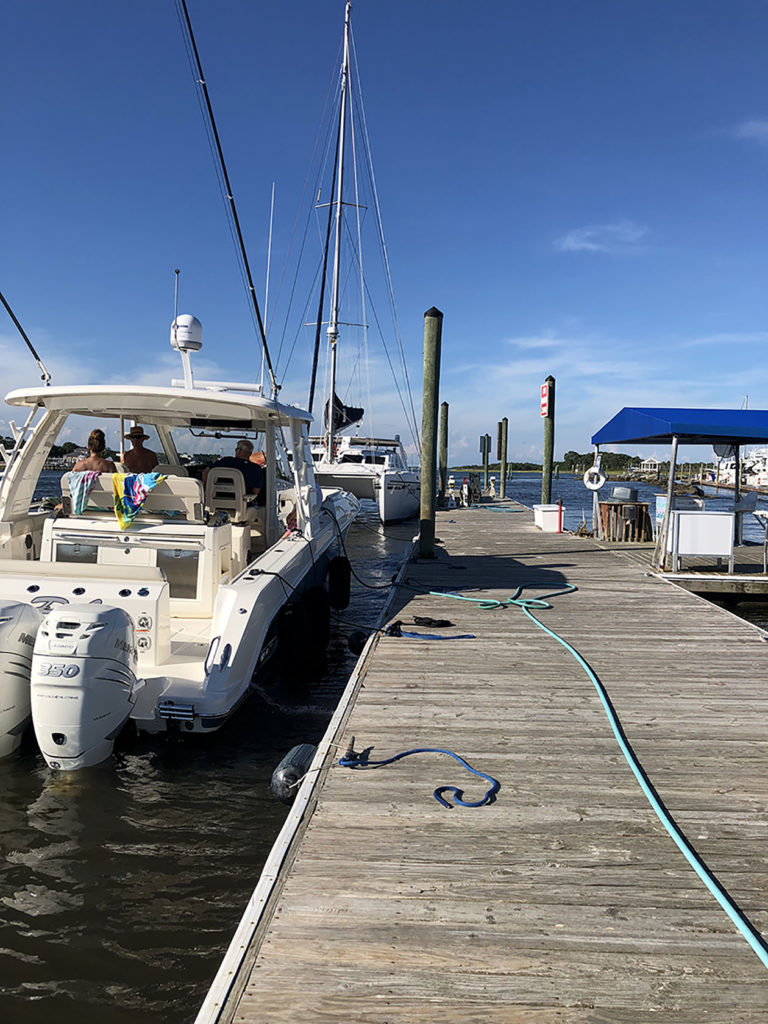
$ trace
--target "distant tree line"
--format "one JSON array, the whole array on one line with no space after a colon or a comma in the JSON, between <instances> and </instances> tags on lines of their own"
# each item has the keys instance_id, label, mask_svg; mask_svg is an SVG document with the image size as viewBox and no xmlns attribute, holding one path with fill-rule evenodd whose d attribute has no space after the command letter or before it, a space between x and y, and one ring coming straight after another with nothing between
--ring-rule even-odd
<instances>
[{"instance_id":1,"label":"distant tree line","mask_svg":"<svg viewBox=\"0 0 768 1024\"><path fill-rule=\"evenodd\" d=\"M642 459L638 456L632 456L621 453L602 452L601 467L604 472L624 472L634 469L639 469ZM577 472L584 467L591 466L594 462L594 452L580 453L573 451L568 451L564 455L560 465L561 470L567 472Z\"/></svg>"}]
</instances>

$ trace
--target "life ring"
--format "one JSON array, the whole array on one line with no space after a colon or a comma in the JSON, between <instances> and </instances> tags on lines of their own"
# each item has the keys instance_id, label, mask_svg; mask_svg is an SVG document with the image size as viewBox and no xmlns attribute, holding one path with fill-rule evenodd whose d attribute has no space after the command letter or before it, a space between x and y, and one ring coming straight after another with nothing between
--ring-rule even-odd
<instances>
[{"instance_id":1,"label":"life ring","mask_svg":"<svg viewBox=\"0 0 768 1024\"><path fill-rule=\"evenodd\" d=\"M584 473L583 480L586 487L592 491L596 491L602 488L606 481L605 475L594 465Z\"/></svg>"}]
</instances>

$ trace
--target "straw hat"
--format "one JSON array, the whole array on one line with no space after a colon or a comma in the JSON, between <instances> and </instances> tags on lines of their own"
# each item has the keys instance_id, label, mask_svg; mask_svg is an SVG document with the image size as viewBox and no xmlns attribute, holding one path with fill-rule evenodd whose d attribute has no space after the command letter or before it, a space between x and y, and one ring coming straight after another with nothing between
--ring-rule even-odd
<instances>
[{"instance_id":1,"label":"straw hat","mask_svg":"<svg viewBox=\"0 0 768 1024\"><path fill-rule=\"evenodd\" d=\"M130 431L124 435L124 438L128 440L137 439L148 439L149 435L145 433L143 428L140 425L136 424L131 427Z\"/></svg>"}]
</instances>

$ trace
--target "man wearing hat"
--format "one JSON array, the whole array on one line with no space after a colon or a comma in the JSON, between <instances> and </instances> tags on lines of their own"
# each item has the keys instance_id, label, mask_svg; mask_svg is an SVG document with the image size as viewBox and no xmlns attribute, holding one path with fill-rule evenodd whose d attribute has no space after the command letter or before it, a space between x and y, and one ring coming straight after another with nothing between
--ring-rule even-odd
<instances>
[{"instance_id":1,"label":"man wearing hat","mask_svg":"<svg viewBox=\"0 0 768 1024\"><path fill-rule=\"evenodd\" d=\"M158 463L157 455L152 451L144 447L143 443L149 436L139 424L135 424L123 438L131 441L132 449L124 453L123 464L132 473L150 473Z\"/></svg>"}]
</instances>

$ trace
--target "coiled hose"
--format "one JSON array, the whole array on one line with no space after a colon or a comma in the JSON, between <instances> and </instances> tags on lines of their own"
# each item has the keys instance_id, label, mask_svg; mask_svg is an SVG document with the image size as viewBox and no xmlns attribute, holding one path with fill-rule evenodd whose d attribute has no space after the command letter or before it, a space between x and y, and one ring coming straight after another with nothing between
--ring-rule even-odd
<instances>
[{"instance_id":1,"label":"coiled hose","mask_svg":"<svg viewBox=\"0 0 768 1024\"><path fill-rule=\"evenodd\" d=\"M563 588L536 598L522 598L522 591L536 584L523 584L516 589L512 597L504 600L482 599L431 590L432 595L474 602L478 608L487 610L511 606L519 607L534 624L559 643L575 658L595 687L620 748L639 785L655 813L690 865L760 960L764 967L768 968L768 945L763 937L738 906L700 856L667 810L654 788L626 736L618 716L603 685L596 674L578 651L564 639L532 615L532 609L548 609L553 606L546 599L577 591L575 585L567 584Z\"/></svg>"}]
</instances>

